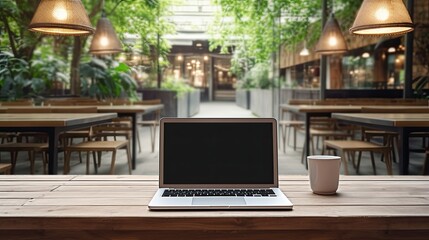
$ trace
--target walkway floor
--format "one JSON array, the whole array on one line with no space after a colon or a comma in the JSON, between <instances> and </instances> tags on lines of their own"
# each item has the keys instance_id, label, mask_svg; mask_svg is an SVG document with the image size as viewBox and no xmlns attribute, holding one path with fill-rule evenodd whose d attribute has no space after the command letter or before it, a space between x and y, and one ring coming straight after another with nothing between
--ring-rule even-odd
<instances>
[{"instance_id":1,"label":"walkway floor","mask_svg":"<svg viewBox=\"0 0 429 240\"><path fill-rule=\"evenodd\" d=\"M150 147L149 128L141 128L140 133L142 141L142 151L138 156L136 169L133 170L133 174L154 175L158 175L159 171L158 159L159 155L158 150L158 134L157 137L155 150L152 154ZM303 134L299 132L297 142L298 147L296 152L288 145L285 154L282 148L279 148L279 174L286 175L306 175L307 171L305 167L301 162L301 158L303 141ZM256 117L250 111L237 106L234 102L205 102L201 104L199 113L192 117L241 117L245 118L250 117ZM423 154L414 154L410 164L410 174L419 175L422 170ZM16 174L29 174L29 163L26 159L26 154L22 153L18 161L16 170ZM118 159L116 163L116 174L129 174L125 162L125 155L122 153L118 153ZM368 154L364 154L360 169L360 174L369 175L373 174ZM80 163L76 154L75 159L72 163L70 174L85 174L85 163ZM110 157L106 156L99 170L99 174L108 174L110 165ZM378 160L376 162L377 174L386 174L386 169L384 163ZM41 156L37 156L36 167L36 174L42 174ZM9 162L9 154L2 153L0 162ZM62 154L58 158L60 158L59 164L60 170L63 167ZM353 168L350 162L349 167L350 174L354 174ZM394 164L394 173L397 173L397 164ZM376 159L381 159L376 154Z\"/></svg>"}]
</instances>

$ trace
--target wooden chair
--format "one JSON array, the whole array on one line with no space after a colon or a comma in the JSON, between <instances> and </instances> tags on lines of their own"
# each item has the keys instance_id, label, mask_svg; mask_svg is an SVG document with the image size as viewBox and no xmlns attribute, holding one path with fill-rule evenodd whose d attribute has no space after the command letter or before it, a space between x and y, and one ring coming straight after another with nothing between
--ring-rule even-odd
<instances>
[{"instance_id":1,"label":"wooden chair","mask_svg":"<svg viewBox=\"0 0 429 240\"><path fill-rule=\"evenodd\" d=\"M100 153L99 156L100 156L99 160L101 160L101 153L107 151L112 153L110 172L110 174L114 174L115 170L116 154L118 150L123 149L126 151L127 161L129 172L131 175L131 156L129 144L129 140L115 140L117 141L105 140L108 133L110 137L113 132L122 132L131 131L131 127L123 124L124 123L111 123L107 124L104 124L92 127L93 135L94 137L89 141L82 142L77 144L73 144L65 147L66 154L65 163L65 169L64 173L66 174L69 172L70 158L72 152L87 152L86 169L86 174L89 174L89 156L92 152L93 158L94 169L97 174L98 165L96 161L96 153Z\"/></svg>"},{"instance_id":2,"label":"wooden chair","mask_svg":"<svg viewBox=\"0 0 429 240\"><path fill-rule=\"evenodd\" d=\"M315 154L315 150L319 144L319 139L321 139L322 143L327 140L349 139L353 137L353 133L348 130L344 130L339 128L335 119L322 117L320 118L312 118L310 125L310 141L312 153ZM316 146L315 148L314 139L316 139ZM324 152L324 148L322 148L322 155Z\"/></svg>"},{"instance_id":3,"label":"wooden chair","mask_svg":"<svg viewBox=\"0 0 429 240\"><path fill-rule=\"evenodd\" d=\"M154 113L153 120L143 120L137 121L137 126L145 127L149 127L151 139L151 151L154 152L155 148L156 135L157 129L158 124L159 126L159 121L161 113L161 110L156 110ZM161 104L161 99L154 99L150 100L145 100L134 102L133 101L133 105L154 105ZM139 134L139 131L137 131L137 136L139 147L139 152L141 152L141 142Z\"/></svg>"},{"instance_id":4,"label":"wooden chair","mask_svg":"<svg viewBox=\"0 0 429 240\"><path fill-rule=\"evenodd\" d=\"M376 174L376 171L374 157L373 153L381 153L385 157L384 161L386 165L388 175L392 175L392 160L390 155L391 151L391 147L387 145L380 145L370 142L359 140L327 140L323 143L326 149L333 149L337 151L341 152L341 157L343 162L343 166L344 172L347 176L348 172L347 162L351 160L356 169L356 173L359 174L359 169L361 158L361 154L366 151L370 152L372 165L374 174ZM359 154L357 164L355 164L355 160L354 156L357 151Z\"/></svg>"},{"instance_id":5,"label":"wooden chair","mask_svg":"<svg viewBox=\"0 0 429 240\"><path fill-rule=\"evenodd\" d=\"M429 174L429 150L426 150L425 153L425 158L422 171L422 174L425 175Z\"/></svg>"},{"instance_id":6,"label":"wooden chair","mask_svg":"<svg viewBox=\"0 0 429 240\"><path fill-rule=\"evenodd\" d=\"M61 144L63 148L64 149L69 145L73 144L73 140L79 139L82 141L88 141L93 137L91 129L89 127L87 128L69 131L64 132L60 134L60 138ZM52 112L55 113L97 113L97 107L87 106L89 107L65 108L52 108ZM79 158L81 164L82 162L82 157L80 153L79 152ZM64 150L64 159L65 159L66 155L66 153Z\"/></svg>"},{"instance_id":7,"label":"wooden chair","mask_svg":"<svg viewBox=\"0 0 429 240\"><path fill-rule=\"evenodd\" d=\"M43 163L43 172L46 173L47 171L47 158L48 144L46 143L21 143L17 142L19 143L12 143L0 144L0 152L9 152L11 157L11 172L13 173L15 168L19 152L24 151L28 152L29 156L30 166L30 170L31 174L34 174L35 170L35 153L42 153L43 159L42 157Z\"/></svg>"},{"instance_id":8,"label":"wooden chair","mask_svg":"<svg viewBox=\"0 0 429 240\"><path fill-rule=\"evenodd\" d=\"M278 122L279 126L279 130L281 133L282 142L283 146L283 150L284 154L286 151L286 144L288 144L290 139L291 130L293 130L293 146L295 152L296 150L296 145L297 129L301 129L305 126L305 122L303 121L297 120L297 116L291 114L290 116L290 120L286 120L285 117L286 113L288 112L287 109L282 109L281 118L282 119Z\"/></svg>"}]
</instances>

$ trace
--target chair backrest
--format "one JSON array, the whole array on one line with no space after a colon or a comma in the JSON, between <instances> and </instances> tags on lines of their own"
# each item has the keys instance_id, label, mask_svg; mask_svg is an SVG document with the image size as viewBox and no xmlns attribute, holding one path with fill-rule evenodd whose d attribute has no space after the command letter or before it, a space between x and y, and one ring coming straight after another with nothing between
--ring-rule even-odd
<instances>
[{"instance_id":1,"label":"chair backrest","mask_svg":"<svg viewBox=\"0 0 429 240\"><path fill-rule=\"evenodd\" d=\"M133 105L154 105L163 103L161 101L161 99L151 99L149 100L145 100L137 101L133 102Z\"/></svg>"},{"instance_id":2,"label":"chair backrest","mask_svg":"<svg viewBox=\"0 0 429 240\"><path fill-rule=\"evenodd\" d=\"M16 101L12 102L1 102L1 106L33 106L33 102L31 101Z\"/></svg>"},{"instance_id":3,"label":"chair backrest","mask_svg":"<svg viewBox=\"0 0 429 240\"><path fill-rule=\"evenodd\" d=\"M44 106L68 106L75 105L75 102L70 100L47 100L45 101L44 102Z\"/></svg>"},{"instance_id":4,"label":"chair backrest","mask_svg":"<svg viewBox=\"0 0 429 240\"><path fill-rule=\"evenodd\" d=\"M52 108L52 112L55 113L97 113L97 107L93 106L94 107L89 106L87 107L80 107L62 108Z\"/></svg>"},{"instance_id":5,"label":"chair backrest","mask_svg":"<svg viewBox=\"0 0 429 240\"><path fill-rule=\"evenodd\" d=\"M111 99L105 102L109 102L113 105L129 105L132 103L128 100L130 99Z\"/></svg>"},{"instance_id":6,"label":"chair backrest","mask_svg":"<svg viewBox=\"0 0 429 240\"><path fill-rule=\"evenodd\" d=\"M102 102L96 101L94 102L90 101L86 102L88 101L84 101L80 102L75 102L75 105L78 106L98 106L107 105L111 105L110 102Z\"/></svg>"},{"instance_id":7,"label":"chair backrest","mask_svg":"<svg viewBox=\"0 0 429 240\"><path fill-rule=\"evenodd\" d=\"M6 109L6 113L51 113L51 109L47 108L8 108L10 109Z\"/></svg>"}]
</instances>

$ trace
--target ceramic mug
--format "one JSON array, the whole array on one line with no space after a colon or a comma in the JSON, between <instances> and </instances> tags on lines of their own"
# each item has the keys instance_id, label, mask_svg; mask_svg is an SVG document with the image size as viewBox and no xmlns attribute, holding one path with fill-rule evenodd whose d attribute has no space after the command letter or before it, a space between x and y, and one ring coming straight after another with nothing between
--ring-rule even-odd
<instances>
[{"instance_id":1,"label":"ceramic mug","mask_svg":"<svg viewBox=\"0 0 429 240\"><path fill-rule=\"evenodd\" d=\"M307 157L309 172L310 185L312 190L314 194L328 195L335 194L338 188L339 182L339 177L341 161L341 157L337 156L323 155L315 155Z\"/></svg>"}]
</instances>

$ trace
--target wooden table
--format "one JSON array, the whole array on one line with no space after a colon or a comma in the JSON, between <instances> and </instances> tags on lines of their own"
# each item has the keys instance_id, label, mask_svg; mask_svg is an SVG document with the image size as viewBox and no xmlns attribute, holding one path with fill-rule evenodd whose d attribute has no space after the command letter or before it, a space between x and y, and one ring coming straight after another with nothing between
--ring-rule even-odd
<instances>
[{"instance_id":1,"label":"wooden table","mask_svg":"<svg viewBox=\"0 0 429 240\"><path fill-rule=\"evenodd\" d=\"M361 112L362 106L342 105L295 105L283 104L280 108L285 109L293 113L303 115L305 116L305 140L304 149L305 157L310 155L309 145L310 143L310 123L312 117L320 117L322 116L327 117L331 117L331 114L335 112L340 113L356 113Z\"/></svg>"},{"instance_id":2,"label":"wooden table","mask_svg":"<svg viewBox=\"0 0 429 240\"><path fill-rule=\"evenodd\" d=\"M87 127L96 124L106 122L116 117L118 114L110 113L90 113L80 114L72 113L74 114L42 113L22 113L14 114L4 113L0 115L0 131L5 132L47 132L49 139L49 144L48 155L49 159L48 164L48 174L56 174L58 166L57 160L58 154L58 150L59 134L65 131Z\"/></svg>"},{"instance_id":3,"label":"wooden table","mask_svg":"<svg viewBox=\"0 0 429 240\"><path fill-rule=\"evenodd\" d=\"M162 104L156 104L154 105L95 105L73 106L36 106L32 107L26 106L14 106L0 107L0 110L13 109L27 109L31 108L38 109L69 109L87 107L96 107L99 113L116 113L120 117L131 117L132 121L132 142L131 146L132 158L132 168L134 169L136 168L137 150L136 144L137 140L137 118L142 115L150 113L159 110L163 109L164 105Z\"/></svg>"},{"instance_id":4,"label":"wooden table","mask_svg":"<svg viewBox=\"0 0 429 240\"><path fill-rule=\"evenodd\" d=\"M333 113L332 117L340 120L359 125L372 128L376 128L384 130L398 132L399 136L398 142L399 148L399 174L408 174L409 156L409 137L411 132L429 132L429 113L354 113L350 114L338 113Z\"/></svg>"},{"instance_id":5,"label":"wooden table","mask_svg":"<svg viewBox=\"0 0 429 240\"><path fill-rule=\"evenodd\" d=\"M282 239L352 239L405 239L409 240L428 239L429 233L429 177L419 176L341 176L338 194L333 196L322 196L311 193L307 176L280 176L280 187L294 204L293 210L259 211L149 211L147 205L158 186L157 176L60 176L10 176L0 175L0 235L2 239L26 240L31 239L79 239L83 240L104 239L221 239L225 240L234 239Z\"/></svg>"}]
</instances>

